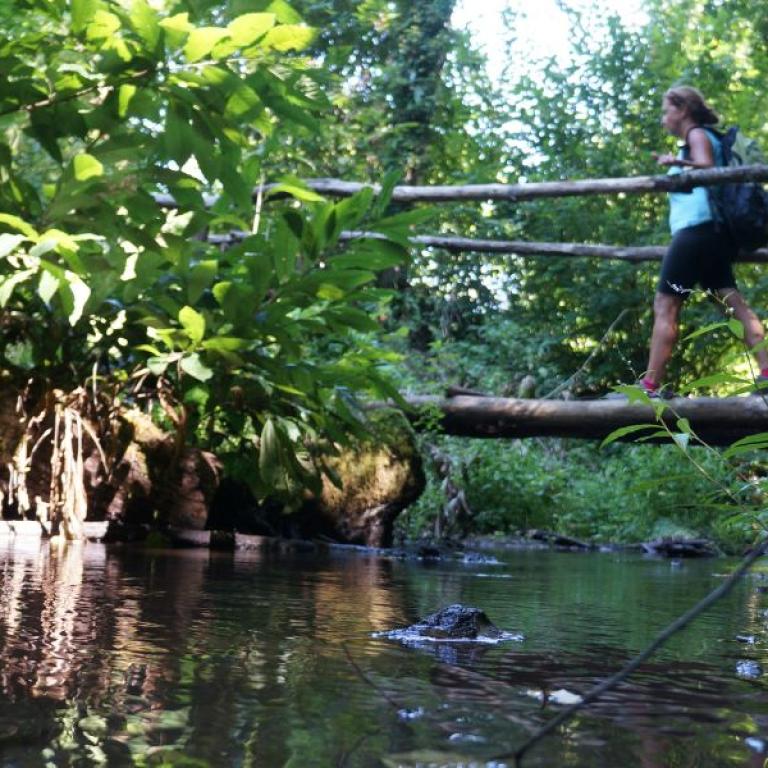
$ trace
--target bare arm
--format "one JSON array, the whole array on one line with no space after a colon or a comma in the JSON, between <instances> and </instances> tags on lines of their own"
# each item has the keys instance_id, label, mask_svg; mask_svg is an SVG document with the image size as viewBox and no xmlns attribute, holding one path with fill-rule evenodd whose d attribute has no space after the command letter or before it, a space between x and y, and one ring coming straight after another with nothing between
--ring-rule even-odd
<instances>
[{"instance_id":1,"label":"bare arm","mask_svg":"<svg viewBox=\"0 0 768 768\"><path fill-rule=\"evenodd\" d=\"M698 127L691 130L688 135L689 159L680 159L671 154L654 154L658 164L666 166L678 166L699 169L710 168L716 166L711 143L703 128Z\"/></svg>"}]
</instances>

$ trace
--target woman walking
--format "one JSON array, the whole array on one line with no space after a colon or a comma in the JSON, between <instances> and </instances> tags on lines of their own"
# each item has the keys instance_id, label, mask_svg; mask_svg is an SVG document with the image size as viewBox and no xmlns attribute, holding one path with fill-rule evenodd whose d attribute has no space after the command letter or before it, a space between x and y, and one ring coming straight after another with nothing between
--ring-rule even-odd
<instances>
[{"instance_id":1,"label":"woman walking","mask_svg":"<svg viewBox=\"0 0 768 768\"><path fill-rule=\"evenodd\" d=\"M647 370L640 383L650 397L670 396L662 386L667 365L678 337L680 311L685 299L697 283L718 298L744 326L745 341L750 349L762 342L764 337L763 326L737 289L731 265L737 249L727 234L716 227L707 191L704 187L695 187L690 193L671 193L669 221L673 239L663 261L654 302L654 321ZM722 151L718 135L709 128L720 120L698 90L687 86L678 86L667 91L662 102L662 124L666 131L684 141L684 146L677 155L667 154L656 155L658 164L669 167L669 174L681 173L686 169L701 169L722 165ZM768 352L761 347L754 351L760 370L760 379L768 382Z\"/></svg>"}]
</instances>

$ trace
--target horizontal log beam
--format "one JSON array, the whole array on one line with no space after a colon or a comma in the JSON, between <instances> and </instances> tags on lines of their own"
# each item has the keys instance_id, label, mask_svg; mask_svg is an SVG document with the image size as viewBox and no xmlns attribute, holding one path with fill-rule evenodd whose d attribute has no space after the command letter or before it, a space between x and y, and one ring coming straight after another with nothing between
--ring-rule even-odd
<instances>
[{"instance_id":1,"label":"horizontal log beam","mask_svg":"<svg viewBox=\"0 0 768 768\"><path fill-rule=\"evenodd\" d=\"M486 184L429 186L394 186L391 199L396 202L423 203L502 200L516 202L544 198L614 194L639 194L689 191L696 186L711 186L729 182L768 181L768 165L751 165L747 166L703 169L674 175L663 175L505 184L494 183ZM305 186L320 194L332 197L348 197L368 187L377 193L381 191L380 185L325 178L304 180ZM178 207L172 195L155 194L154 200L163 207ZM208 195L203 198L206 206L212 206L218 198ZM260 190L265 195L277 185L269 184ZM288 197L287 193L279 192L272 199ZM253 191L253 200L257 199L260 189Z\"/></svg>"},{"instance_id":2,"label":"horizontal log beam","mask_svg":"<svg viewBox=\"0 0 768 768\"><path fill-rule=\"evenodd\" d=\"M590 195L619 194L638 194L680 191L689 191L696 186L711 186L727 182L768 181L768 165L752 165L737 167L715 168L692 171L674 175L664 175L541 182L529 182L517 184L493 184L429 186L395 186L391 200L398 202L443 202L504 200L513 202L543 198ZM380 185L344 181L336 179L315 179L305 181L306 186L321 194L333 197L345 197L356 193L369 186L376 192L380 191Z\"/></svg>"},{"instance_id":3,"label":"horizontal log beam","mask_svg":"<svg viewBox=\"0 0 768 768\"><path fill-rule=\"evenodd\" d=\"M618 428L655 421L652 408L646 405L632 404L623 399L574 400L570 401L523 399L477 396L460 396L445 398L430 396L413 396L406 398L409 418L417 428L424 409L440 411L443 431L448 435L479 438L564 437L602 440ZM677 431L675 423L678 418L687 418L696 434L709 445L728 445L743 437L768 430L768 406L760 396L725 398L678 398L670 401L664 417L672 430ZM646 433L642 432L627 438L636 439Z\"/></svg>"},{"instance_id":4,"label":"horizontal log beam","mask_svg":"<svg viewBox=\"0 0 768 768\"><path fill-rule=\"evenodd\" d=\"M637 263L661 260L666 250L666 246L617 246L597 244L558 243L477 239L449 236L414 236L409 239L414 245L425 247L433 247L455 252L504 253L521 256L542 257L588 257ZM206 241L225 247L241 241L250 233L239 231L219 235L209 235ZM744 251L737 257L737 261L745 263L768 263L768 249L760 249L755 251ZM346 231L341 233L340 240L345 241L360 239L386 239L384 235L375 232L355 231Z\"/></svg>"}]
</instances>

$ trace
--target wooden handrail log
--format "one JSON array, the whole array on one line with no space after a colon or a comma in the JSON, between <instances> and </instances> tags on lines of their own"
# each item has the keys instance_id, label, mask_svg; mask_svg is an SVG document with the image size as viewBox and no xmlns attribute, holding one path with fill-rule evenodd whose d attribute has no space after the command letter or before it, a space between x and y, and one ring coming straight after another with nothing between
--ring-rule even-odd
<instances>
[{"instance_id":1,"label":"wooden handrail log","mask_svg":"<svg viewBox=\"0 0 768 768\"><path fill-rule=\"evenodd\" d=\"M704 169L673 175L663 175L506 184L492 183L488 184L429 186L395 186L391 200L398 202L443 202L505 200L514 202L542 198L612 194L639 194L663 192L688 191L697 186L711 186L727 182L768 181L768 165L751 165L747 166ZM380 185L326 178L305 180L304 184L317 193L331 197L348 197L368 187L379 193ZM164 207L178 207L173 197L166 194L154 194L155 202ZM206 207L215 204L216 197L204 196ZM277 185L268 183L261 191L266 195ZM286 193L278 192L271 199L288 197ZM255 201L259 190L252 192Z\"/></svg>"},{"instance_id":2,"label":"wooden handrail log","mask_svg":"<svg viewBox=\"0 0 768 768\"><path fill-rule=\"evenodd\" d=\"M505 253L522 256L543 257L589 257L625 261L635 263L661 260L666 250L666 246L618 246L599 244L559 243L475 239L463 237L420 235L411 237L409 241L418 246L439 248L453 252ZM239 231L232 231L226 234L207 236L206 241L226 247L241 241L251 233ZM736 258L739 263L768 263L768 249L760 249L755 251L744 251ZM343 242L358 239L385 239L384 235L375 232L357 231L343 231L340 238Z\"/></svg>"},{"instance_id":3,"label":"wooden handrail log","mask_svg":"<svg viewBox=\"0 0 768 768\"><path fill-rule=\"evenodd\" d=\"M659 192L689 191L696 186L711 186L727 182L768 181L768 165L751 165L747 166L703 169L674 175L667 175L571 180L509 184L492 183L488 184L429 186L395 186L391 200L398 202L439 202L505 200L513 202L543 198L590 195L617 194L639 194ZM336 179L313 179L304 181L305 185L314 191L332 197L343 197L352 195L369 186L376 192L380 191L380 185L345 181Z\"/></svg>"},{"instance_id":4,"label":"wooden handrail log","mask_svg":"<svg viewBox=\"0 0 768 768\"><path fill-rule=\"evenodd\" d=\"M655 421L653 411L648 405L630 405L627 400L546 400L467 396L445 398L433 396L411 396L406 398L408 419L418 428L424 410L437 409L445 435L482 438L567 437L602 440L618 428ZM709 445L728 445L740 438L768 430L768 406L760 396L724 398L677 398L670 401L664 417L673 432L679 431L675 425L678 418L687 418L696 434ZM626 436L628 440L640 438L653 429Z\"/></svg>"}]
</instances>

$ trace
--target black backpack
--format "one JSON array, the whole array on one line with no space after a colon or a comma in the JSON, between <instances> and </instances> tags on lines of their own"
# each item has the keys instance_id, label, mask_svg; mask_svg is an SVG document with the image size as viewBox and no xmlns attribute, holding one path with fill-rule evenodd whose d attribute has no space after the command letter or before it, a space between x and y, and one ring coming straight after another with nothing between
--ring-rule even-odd
<instances>
[{"instance_id":1,"label":"black backpack","mask_svg":"<svg viewBox=\"0 0 768 768\"><path fill-rule=\"evenodd\" d=\"M753 250L768 243L768 195L759 182L732 182L708 187L708 192L716 225L718 229L727 233L738 247L747 250ZM749 139L742 134L738 127L734 125L724 134L707 127L720 141L723 158L722 167L731 167L766 162L763 154L754 140Z\"/></svg>"}]
</instances>

